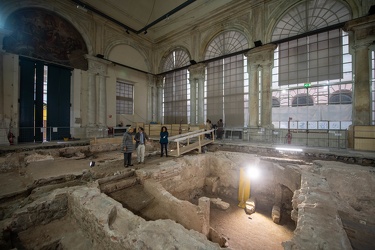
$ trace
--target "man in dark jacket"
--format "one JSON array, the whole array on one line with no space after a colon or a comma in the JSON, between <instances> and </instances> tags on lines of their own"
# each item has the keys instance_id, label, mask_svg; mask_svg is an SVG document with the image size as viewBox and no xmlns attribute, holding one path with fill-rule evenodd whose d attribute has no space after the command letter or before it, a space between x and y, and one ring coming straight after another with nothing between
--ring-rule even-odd
<instances>
[{"instance_id":1,"label":"man in dark jacket","mask_svg":"<svg viewBox=\"0 0 375 250\"><path fill-rule=\"evenodd\" d=\"M132 153L134 148L133 141L133 135L134 129L131 127L129 127L123 136L122 147L122 151L124 154L124 167L126 167L133 166L133 164L131 162Z\"/></svg>"},{"instance_id":2,"label":"man in dark jacket","mask_svg":"<svg viewBox=\"0 0 375 250\"><path fill-rule=\"evenodd\" d=\"M138 132L135 136L136 146L137 156L138 164L143 163L144 165L145 149L145 145L147 141L149 138L147 134L145 133L143 128L141 127L139 127Z\"/></svg>"}]
</instances>

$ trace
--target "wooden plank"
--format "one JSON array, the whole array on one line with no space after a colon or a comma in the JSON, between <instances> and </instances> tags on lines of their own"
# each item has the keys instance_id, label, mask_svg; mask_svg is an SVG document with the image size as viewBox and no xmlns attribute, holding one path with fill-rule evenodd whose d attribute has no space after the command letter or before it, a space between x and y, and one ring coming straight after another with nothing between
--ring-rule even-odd
<instances>
[{"instance_id":1,"label":"wooden plank","mask_svg":"<svg viewBox=\"0 0 375 250\"><path fill-rule=\"evenodd\" d=\"M90 145L99 144L122 144L122 137L120 136L116 137L106 138L96 138L92 140L90 140Z\"/></svg>"},{"instance_id":2,"label":"wooden plank","mask_svg":"<svg viewBox=\"0 0 375 250\"><path fill-rule=\"evenodd\" d=\"M149 131L148 135L151 137L159 137L160 135L160 133L162 125L160 124L150 124L149 127L150 128Z\"/></svg>"},{"instance_id":3,"label":"wooden plank","mask_svg":"<svg viewBox=\"0 0 375 250\"><path fill-rule=\"evenodd\" d=\"M354 149L357 150L374 151L375 151L375 139L367 138L355 138L354 141Z\"/></svg>"},{"instance_id":4,"label":"wooden plank","mask_svg":"<svg viewBox=\"0 0 375 250\"><path fill-rule=\"evenodd\" d=\"M204 131L203 128L202 130L194 131L183 134L179 134L174 136L170 136L169 139L169 141L174 141L175 139L187 137L191 135L194 135L191 137L196 137L196 134Z\"/></svg>"},{"instance_id":5,"label":"wooden plank","mask_svg":"<svg viewBox=\"0 0 375 250\"><path fill-rule=\"evenodd\" d=\"M168 155L176 157L183 154L191 151L196 149L200 150L200 148L213 142L213 140L204 140L202 141L198 141L190 144L183 147L182 148L180 144L179 146L179 150L169 152Z\"/></svg>"},{"instance_id":6,"label":"wooden plank","mask_svg":"<svg viewBox=\"0 0 375 250\"><path fill-rule=\"evenodd\" d=\"M375 138L375 126L354 126L354 137L357 138Z\"/></svg>"},{"instance_id":7,"label":"wooden plank","mask_svg":"<svg viewBox=\"0 0 375 250\"><path fill-rule=\"evenodd\" d=\"M190 132L181 136L182 137L176 138L172 141L178 142L183 141L187 139L196 137L200 135L205 135L203 134L209 133L214 131L214 129L213 129L206 131L202 130L198 131ZM213 139L214 141L214 138Z\"/></svg>"},{"instance_id":8,"label":"wooden plank","mask_svg":"<svg viewBox=\"0 0 375 250\"><path fill-rule=\"evenodd\" d=\"M355 132L360 131L375 132L375 126L360 126L356 125L358 126L354 126L354 130Z\"/></svg>"}]
</instances>

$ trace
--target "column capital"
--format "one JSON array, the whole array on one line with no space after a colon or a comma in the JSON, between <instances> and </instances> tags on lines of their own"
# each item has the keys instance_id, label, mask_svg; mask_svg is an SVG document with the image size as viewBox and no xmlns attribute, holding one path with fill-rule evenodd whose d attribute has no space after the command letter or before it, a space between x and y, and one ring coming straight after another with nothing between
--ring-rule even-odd
<instances>
[{"instance_id":1,"label":"column capital","mask_svg":"<svg viewBox=\"0 0 375 250\"><path fill-rule=\"evenodd\" d=\"M91 73L105 76L107 73L107 68L110 63L111 65L111 62L110 61L99 58L89 55L85 55L85 57L88 61L88 72Z\"/></svg>"},{"instance_id":2,"label":"column capital","mask_svg":"<svg viewBox=\"0 0 375 250\"><path fill-rule=\"evenodd\" d=\"M375 40L375 15L370 15L351 20L345 23L343 30L347 32L352 32L354 35L355 44L359 43L362 44L370 43Z\"/></svg>"},{"instance_id":3,"label":"column capital","mask_svg":"<svg viewBox=\"0 0 375 250\"><path fill-rule=\"evenodd\" d=\"M193 65L188 68L188 69L190 73L190 78L195 79L205 78L205 69L206 65L202 63L198 63L198 64Z\"/></svg>"},{"instance_id":4,"label":"column capital","mask_svg":"<svg viewBox=\"0 0 375 250\"><path fill-rule=\"evenodd\" d=\"M163 80L165 76L163 75L158 75L154 77L156 78L155 79L156 83L155 82L156 87L161 88L163 87Z\"/></svg>"},{"instance_id":5,"label":"column capital","mask_svg":"<svg viewBox=\"0 0 375 250\"><path fill-rule=\"evenodd\" d=\"M268 44L258 47L256 47L245 53L245 56L248 57L248 61L250 64L267 66L266 65L274 64L273 63L274 55L274 51L277 47L277 45L275 44Z\"/></svg>"}]
</instances>

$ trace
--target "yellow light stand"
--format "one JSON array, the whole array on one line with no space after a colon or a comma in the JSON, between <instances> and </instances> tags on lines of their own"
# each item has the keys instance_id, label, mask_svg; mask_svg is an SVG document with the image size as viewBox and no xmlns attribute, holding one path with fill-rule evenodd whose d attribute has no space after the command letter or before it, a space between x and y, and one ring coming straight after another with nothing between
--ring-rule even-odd
<instances>
[{"instance_id":1,"label":"yellow light stand","mask_svg":"<svg viewBox=\"0 0 375 250\"><path fill-rule=\"evenodd\" d=\"M242 168L240 168L239 188L238 191L238 199L239 203L238 206L242 208L245 208L246 206L246 202L250 197L250 179L246 174L245 170Z\"/></svg>"}]
</instances>

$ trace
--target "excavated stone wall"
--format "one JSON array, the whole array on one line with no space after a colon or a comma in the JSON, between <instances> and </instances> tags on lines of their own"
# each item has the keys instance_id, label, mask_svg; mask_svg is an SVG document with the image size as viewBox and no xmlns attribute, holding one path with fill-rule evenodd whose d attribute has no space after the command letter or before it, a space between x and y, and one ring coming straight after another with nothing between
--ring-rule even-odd
<instances>
[{"instance_id":1,"label":"excavated stone wall","mask_svg":"<svg viewBox=\"0 0 375 250\"><path fill-rule=\"evenodd\" d=\"M315 161L311 164L292 164L287 161L281 161L251 154L220 151L209 153L172 159L158 165L137 170L136 175L147 191L153 193L161 203L167 201L174 205L168 208L164 206L166 219L169 211L175 211L171 219L147 221L125 209L119 203L99 191L98 184L92 183L84 187L58 189L15 211L12 218L1 221L0 225L3 231L26 232L35 226L48 224L67 217L72 218L93 242L92 249L157 248L162 249L187 245L203 249L219 249L218 245L206 240L208 222L205 219L209 210L209 202L202 198L198 206L188 203L187 200L199 195L202 189L210 190L212 194L236 199L238 192L239 168L251 165L257 166L261 172L260 178L251 182L251 196L256 198L257 203L270 208L285 201L285 188L293 193L291 217L297 224L293 239L283 243L284 249L370 249L374 248L373 235L375 228L375 192L373 192L375 180L375 168L332 161ZM179 219L191 217L194 224L199 218L203 220L195 230L186 230L192 227L187 220ZM64 150L66 155L75 152ZM22 160L28 159L26 155Z\"/></svg>"}]
</instances>

